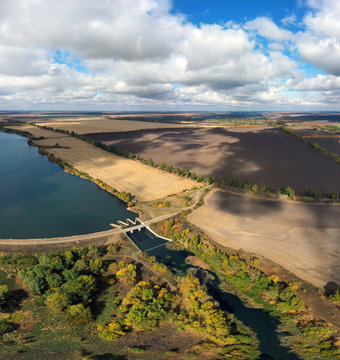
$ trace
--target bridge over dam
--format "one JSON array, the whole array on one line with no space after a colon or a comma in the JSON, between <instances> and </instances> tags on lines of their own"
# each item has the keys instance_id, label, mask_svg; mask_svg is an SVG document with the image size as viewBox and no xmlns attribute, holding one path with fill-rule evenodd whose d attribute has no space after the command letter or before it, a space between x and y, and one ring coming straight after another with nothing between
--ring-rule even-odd
<instances>
[{"instance_id":1,"label":"bridge over dam","mask_svg":"<svg viewBox=\"0 0 340 360\"><path fill-rule=\"evenodd\" d=\"M135 221L127 218L125 221L121 220L116 224L109 224L114 228L109 230L94 233L61 237L43 238L19 239L0 239L0 251L9 252L20 252L24 251L29 252L35 252L52 251L65 248L72 246L85 246L91 243L105 243L109 242L111 238L123 232L126 233L133 232L136 230L141 230L151 224L173 217L179 213L186 210L193 209L197 203L203 191L210 189L213 185L209 185L200 189L196 194L195 201L192 205L164 215L154 218L142 222L138 216Z\"/></svg>"},{"instance_id":2,"label":"bridge over dam","mask_svg":"<svg viewBox=\"0 0 340 360\"><path fill-rule=\"evenodd\" d=\"M111 223L110 226L114 227L112 228L123 230L123 229L127 231L129 229L126 229L131 227L134 229L131 231L139 229L137 230L139 230L145 226L141 219L138 217L136 217L135 220L130 220L132 219L128 218L124 221L120 220L117 221L117 223Z\"/></svg>"},{"instance_id":3,"label":"bridge over dam","mask_svg":"<svg viewBox=\"0 0 340 360\"><path fill-rule=\"evenodd\" d=\"M178 212L167 214L142 222L138 216L135 221L128 219L124 221L120 220L115 224L109 224L114 228L109 230L94 233L61 237L43 238L19 239L0 239L0 251L9 252L38 252L51 251L66 248L72 246L85 246L91 243L102 243L104 244L110 242L113 237L123 233L132 233L137 230L140 231L144 228L146 228L150 231L152 231L149 227L150 224L170 218L178 214ZM165 240L170 241L170 238Z\"/></svg>"}]
</instances>

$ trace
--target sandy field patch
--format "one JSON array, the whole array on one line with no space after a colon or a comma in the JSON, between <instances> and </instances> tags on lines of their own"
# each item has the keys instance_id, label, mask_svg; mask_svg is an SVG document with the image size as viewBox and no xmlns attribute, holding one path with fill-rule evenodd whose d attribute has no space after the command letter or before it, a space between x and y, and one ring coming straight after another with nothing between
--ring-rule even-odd
<instances>
[{"instance_id":1,"label":"sandy field patch","mask_svg":"<svg viewBox=\"0 0 340 360\"><path fill-rule=\"evenodd\" d=\"M41 125L51 127L55 129L59 129L76 132L78 134L96 133L115 132L121 132L145 129L172 128L180 126L180 124L176 124L156 122L139 121L120 119L111 119L95 118L97 119L89 118L81 118L77 119L71 118L70 119L60 118L62 119L51 122L46 121L42 122L37 122L38 125Z\"/></svg>"},{"instance_id":2,"label":"sandy field patch","mask_svg":"<svg viewBox=\"0 0 340 360\"><path fill-rule=\"evenodd\" d=\"M329 204L307 204L255 198L251 196L230 194L222 191L214 190L205 197L205 204L189 215L189 221L202 230L216 242L231 248L240 249L262 255L280 265L302 279L307 281L318 287L322 288L329 282L340 283L340 206Z\"/></svg>"},{"instance_id":3,"label":"sandy field patch","mask_svg":"<svg viewBox=\"0 0 340 360\"><path fill-rule=\"evenodd\" d=\"M261 127L254 128L195 128L143 130L134 132L98 134L91 135L92 139L111 145L123 150L128 150L141 155L145 158L151 158L158 163L165 162L181 169L188 168L197 174L201 174L205 177L211 176L215 179L226 178L229 182L233 177L243 181L247 180L258 185L264 182L276 189L285 185L293 187L297 193L304 193L311 187L324 193L331 193L333 189L340 191L340 167L335 161L321 154L291 135L277 128Z\"/></svg>"},{"instance_id":4,"label":"sandy field patch","mask_svg":"<svg viewBox=\"0 0 340 360\"><path fill-rule=\"evenodd\" d=\"M98 178L120 191L131 192L139 201L151 201L191 188L198 184L192 181L142 164L138 162L120 157L97 148L86 142L73 137L29 126L16 127L21 130L28 131L35 136L39 136L50 137L47 139L35 141L35 144L43 146L52 146L58 143L61 148L50 148L46 150L84 173L85 172L94 178Z\"/></svg>"}]
</instances>

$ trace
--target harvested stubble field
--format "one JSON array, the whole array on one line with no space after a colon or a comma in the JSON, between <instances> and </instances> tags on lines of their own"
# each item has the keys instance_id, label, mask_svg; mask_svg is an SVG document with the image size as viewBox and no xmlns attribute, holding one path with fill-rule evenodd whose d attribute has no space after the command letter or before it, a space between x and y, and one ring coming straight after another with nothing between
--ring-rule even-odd
<instances>
[{"instance_id":1,"label":"harvested stubble field","mask_svg":"<svg viewBox=\"0 0 340 360\"><path fill-rule=\"evenodd\" d=\"M259 185L263 182L276 188L289 185L295 189L297 193L304 193L310 187L328 194L334 189L340 192L340 167L335 161L305 145L293 136L277 128L257 127L255 128L196 128L141 130L141 131L121 133L92 134L90 138L116 147L123 150L128 150L141 155L145 158L151 158L157 163L165 162L181 169L188 168L197 174L201 174L206 177L211 175L215 179L226 178L229 182L233 177L243 181L247 180L254 184Z\"/></svg>"},{"instance_id":2,"label":"harvested stubble field","mask_svg":"<svg viewBox=\"0 0 340 360\"><path fill-rule=\"evenodd\" d=\"M138 162L120 157L97 148L86 142L73 137L50 131L37 128L33 126L26 125L26 126L11 127L20 130L30 132L34 137L43 136L47 139L34 141L34 143L40 146L55 146L57 143L59 147L51 148L47 148L46 151L61 159L80 171L85 172L93 178L98 178L104 182L120 191L131 192L139 201L152 201L194 187L196 183L190 180L149 167Z\"/></svg>"},{"instance_id":3,"label":"harvested stubble field","mask_svg":"<svg viewBox=\"0 0 340 360\"><path fill-rule=\"evenodd\" d=\"M86 118L82 117L77 119L73 118L62 118L51 121L37 122L38 125L52 127L50 128L57 129L66 130L71 132L73 131L78 134L96 133L115 132L136 131L134 130L149 129L168 128L177 127L181 124L176 124L157 122L138 121L130 120L113 119L97 118L90 117Z\"/></svg>"},{"instance_id":4,"label":"harvested stubble field","mask_svg":"<svg viewBox=\"0 0 340 360\"><path fill-rule=\"evenodd\" d=\"M42 137L51 139L55 139L65 137L63 134L43 129L30 125L23 125L21 126L7 126L7 128L15 130L19 130L21 131L30 133L32 136L38 138L38 137Z\"/></svg>"},{"instance_id":5,"label":"harvested stubble field","mask_svg":"<svg viewBox=\"0 0 340 360\"><path fill-rule=\"evenodd\" d=\"M308 204L284 201L260 199L249 195L233 194L215 190L205 196L205 204L197 209L188 217L189 221L202 230L219 244L234 249L240 249L262 255L290 271L300 278L309 282L316 286L321 288L329 282L340 283L340 206L331 204Z\"/></svg>"}]
</instances>

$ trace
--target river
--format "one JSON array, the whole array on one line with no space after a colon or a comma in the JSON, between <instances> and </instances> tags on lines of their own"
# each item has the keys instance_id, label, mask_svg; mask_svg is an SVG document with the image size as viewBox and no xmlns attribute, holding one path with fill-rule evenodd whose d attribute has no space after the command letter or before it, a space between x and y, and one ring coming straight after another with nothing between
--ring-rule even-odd
<instances>
[{"instance_id":1,"label":"river","mask_svg":"<svg viewBox=\"0 0 340 360\"><path fill-rule=\"evenodd\" d=\"M192 254L186 250L178 251L169 249L165 246L167 242L163 239L158 237L144 227L141 231L136 231L127 234L131 239L141 250L151 256L155 256L158 262L163 263L180 275L184 275L192 267L199 278L204 279L210 293L215 299L219 301L222 309L233 314L256 333L260 342L261 360L299 360L300 358L295 354L289 351L289 349L280 345L280 340L276 330L278 323L267 311L261 309L247 308L237 296L221 290L219 286L219 281L217 277L213 272L205 270L197 266L190 265L186 262L186 258Z\"/></svg>"}]
</instances>

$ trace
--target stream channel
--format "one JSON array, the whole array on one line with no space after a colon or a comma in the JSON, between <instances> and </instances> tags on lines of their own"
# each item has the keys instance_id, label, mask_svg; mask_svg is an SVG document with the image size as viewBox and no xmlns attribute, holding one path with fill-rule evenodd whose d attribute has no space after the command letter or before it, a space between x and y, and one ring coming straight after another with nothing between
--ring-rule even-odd
<instances>
[{"instance_id":1,"label":"stream channel","mask_svg":"<svg viewBox=\"0 0 340 360\"><path fill-rule=\"evenodd\" d=\"M168 249L166 245L168 241L158 236L144 227L141 231L136 230L132 233L127 234L142 252L146 252L150 256L155 256L158 262L163 263L173 270L179 275L185 275L190 268L194 268L199 277L206 277L206 283L208 290L220 304L222 309L233 314L256 333L260 342L261 360L299 360L300 358L295 353L290 352L288 348L281 346L279 336L276 330L278 323L268 312L262 309L247 308L237 296L221 290L219 286L219 280L213 272L191 265L186 262L186 257L193 255L185 250L179 251Z\"/></svg>"},{"instance_id":2,"label":"stream channel","mask_svg":"<svg viewBox=\"0 0 340 360\"><path fill-rule=\"evenodd\" d=\"M27 145L27 139L19 135L0 132L0 238L34 238L64 236L102 231L110 228L109 223L128 218L135 219L137 214L127 211L125 203L116 197L101 189L95 184L75 176L68 174L58 165L49 161L47 157L38 153L38 148ZM186 251L176 251L168 249L165 245L169 242L144 228L127 234L140 250L156 257L158 261L165 264L180 275L184 275L190 268L194 268L198 276L207 277L206 285L209 291L220 303L223 310L234 313L236 317L255 332L260 342L261 360L297 360L300 358L281 345L276 329L278 323L265 310L246 307L237 296L223 291L219 288L219 281L215 274L201 268L188 264L185 259L192 254Z\"/></svg>"}]
</instances>

